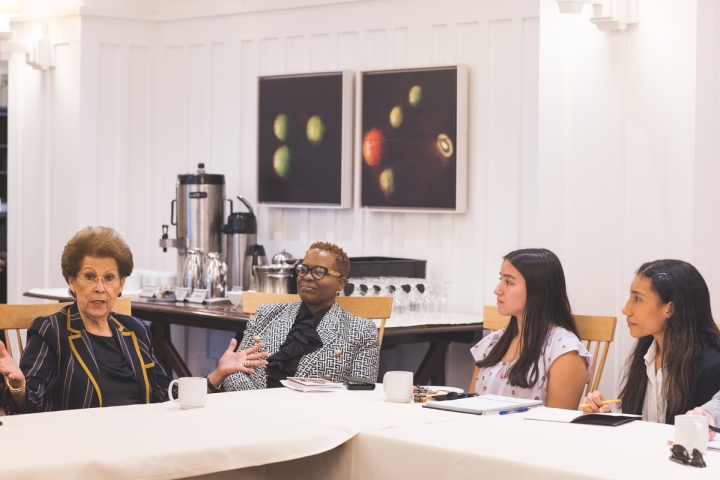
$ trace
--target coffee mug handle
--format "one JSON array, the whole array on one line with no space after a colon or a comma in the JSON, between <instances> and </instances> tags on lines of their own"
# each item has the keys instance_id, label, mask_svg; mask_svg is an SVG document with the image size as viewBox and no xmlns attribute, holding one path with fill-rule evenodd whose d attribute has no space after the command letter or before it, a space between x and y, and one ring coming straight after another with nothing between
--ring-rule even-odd
<instances>
[{"instance_id":1,"label":"coffee mug handle","mask_svg":"<svg viewBox=\"0 0 720 480\"><path fill-rule=\"evenodd\" d=\"M177 398L173 398L172 390L173 384L177 384L179 389L179 382L178 380L174 380L170 382L168 389L168 394L171 402L172 401L178 401L178 399Z\"/></svg>"}]
</instances>

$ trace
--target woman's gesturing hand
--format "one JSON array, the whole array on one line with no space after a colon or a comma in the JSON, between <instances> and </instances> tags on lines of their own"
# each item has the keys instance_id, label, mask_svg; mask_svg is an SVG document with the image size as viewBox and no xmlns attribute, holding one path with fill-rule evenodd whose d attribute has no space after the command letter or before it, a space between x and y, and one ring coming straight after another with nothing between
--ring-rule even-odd
<instances>
[{"instance_id":1,"label":"woman's gesturing hand","mask_svg":"<svg viewBox=\"0 0 720 480\"><path fill-rule=\"evenodd\" d=\"M687 412L688 415L695 415L704 416L708 418L708 422L710 426L715 426L714 417L700 407L697 407ZM708 429L708 441L712 441L716 434L713 430Z\"/></svg>"},{"instance_id":2,"label":"woman's gesturing hand","mask_svg":"<svg viewBox=\"0 0 720 480\"><path fill-rule=\"evenodd\" d=\"M218 366L219 373L226 376L239 371L246 373L253 373L253 367L267 364L264 358L270 355L268 352L257 353L265 344L259 343L244 350L236 351L237 341L232 339L228 348L220 359Z\"/></svg>"},{"instance_id":3,"label":"woman's gesturing hand","mask_svg":"<svg viewBox=\"0 0 720 480\"><path fill-rule=\"evenodd\" d=\"M601 392L595 391L588 394L585 398L585 403L589 406L585 407L584 405L582 412L587 414L594 413L605 413L610 412L610 406L602 402L605 400Z\"/></svg>"},{"instance_id":4,"label":"woman's gesturing hand","mask_svg":"<svg viewBox=\"0 0 720 480\"><path fill-rule=\"evenodd\" d=\"M23 384L24 375L16 362L6 349L4 343L0 340L0 373L8 378L10 385L14 388L20 388Z\"/></svg>"}]
</instances>

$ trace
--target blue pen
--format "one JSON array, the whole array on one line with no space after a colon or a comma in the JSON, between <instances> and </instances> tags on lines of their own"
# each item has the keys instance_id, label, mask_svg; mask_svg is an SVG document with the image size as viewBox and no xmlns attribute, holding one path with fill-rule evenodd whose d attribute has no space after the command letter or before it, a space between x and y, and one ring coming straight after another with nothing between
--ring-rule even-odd
<instances>
[{"instance_id":1,"label":"blue pen","mask_svg":"<svg viewBox=\"0 0 720 480\"><path fill-rule=\"evenodd\" d=\"M516 410L504 410L499 412L500 415L505 415L515 413L521 413L526 412L530 409L527 407L523 407Z\"/></svg>"}]
</instances>

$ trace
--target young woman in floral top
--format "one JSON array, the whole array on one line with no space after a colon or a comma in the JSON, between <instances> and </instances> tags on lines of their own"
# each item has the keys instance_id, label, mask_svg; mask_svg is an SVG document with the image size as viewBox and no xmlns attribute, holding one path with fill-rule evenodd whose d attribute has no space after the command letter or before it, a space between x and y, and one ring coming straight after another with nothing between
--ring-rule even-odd
<instances>
[{"instance_id":1,"label":"young woman in floral top","mask_svg":"<svg viewBox=\"0 0 720 480\"><path fill-rule=\"evenodd\" d=\"M499 314L512 317L506 329L496 331L484 338L470 350L477 364L470 389L482 394L492 394L529 399L542 400L547 407L577 409L592 367L593 357L579 340L566 291L565 279L561 263L555 254L545 249L524 249L511 252L505 256L500 271L500 282L495 290Z\"/></svg>"}]
</instances>

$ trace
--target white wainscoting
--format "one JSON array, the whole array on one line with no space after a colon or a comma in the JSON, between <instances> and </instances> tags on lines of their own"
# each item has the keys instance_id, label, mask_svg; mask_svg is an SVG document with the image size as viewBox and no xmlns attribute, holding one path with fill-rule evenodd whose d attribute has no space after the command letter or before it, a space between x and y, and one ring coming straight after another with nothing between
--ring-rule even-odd
<instances>
[{"instance_id":1,"label":"white wainscoting","mask_svg":"<svg viewBox=\"0 0 720 480\"><path fill-rule=\"evenodd\" d=\"M197 163L204 162L208 171L225 174L229 199L240 193L254 203L256 196L256 141L257 77L263 75L348 69L353 70L467 64L470 72L468 207L467 214L375 213L356 210L258 209L259 240L271 254L284 248L300 257L311 242L323 239L341 244L351 256L378 255L427 259L427 278L451 282L452 309L465 313L481 313L483 304L491 301L502 254L521 246L537 245L537 148L539 40L539 2L491 0L423 1L386 0L355 2L307 2L305 7L160 21L118 18L117 12L79 9L79 15L49 18L57 66L46 74L28 68L18 55L11 62L11 145L10 242L10 300L20 302L22 292L32 287L63 285L59 259L65 242L85 225L106 225L117 229L131 246L137 268L174 269L174 253L163 253L157 246L162 224L168 224L176 175L194 170ZM194 371L210 369L214 360L207 358L204 331L194 331L186 336L188 363ZM468 345L450 354L466 367L459 373L450 372L450 383L466 385L469 371ZM18 22L19 38L30 35L31 22ZM173 332L182 345L183 331Z\"/></svg>"}]
</instances>

